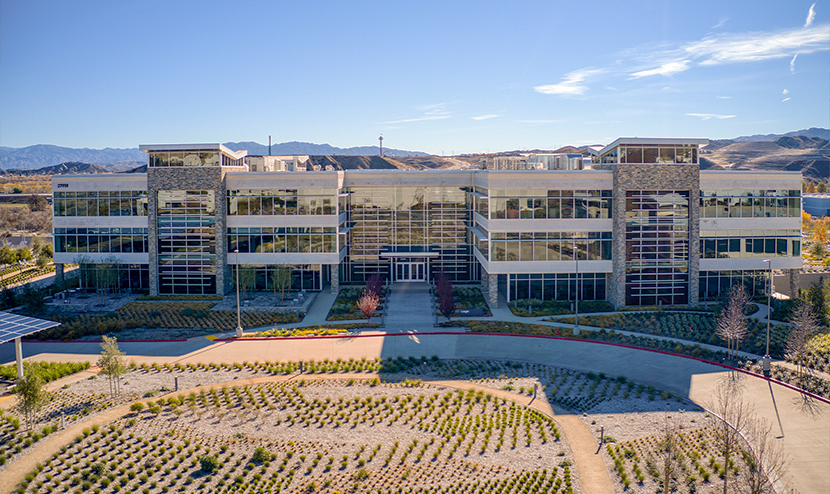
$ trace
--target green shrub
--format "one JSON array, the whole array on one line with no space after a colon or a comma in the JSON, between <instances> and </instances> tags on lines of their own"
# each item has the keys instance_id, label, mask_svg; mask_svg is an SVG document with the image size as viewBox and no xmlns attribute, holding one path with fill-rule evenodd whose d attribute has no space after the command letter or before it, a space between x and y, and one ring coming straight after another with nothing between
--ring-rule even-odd
<instances>
[{"instance_id":1,"label":"green shrub","mask_svg":"<svg viewBox=\"0 0 830 494\"><path fill-rule=\"evenodd\" d=\"M199 458L200 466L202 471L208 473L212 473L218 470L221 466L219 460L215 456L211 455L204 455Z\"/></svg>"}]
</instances>

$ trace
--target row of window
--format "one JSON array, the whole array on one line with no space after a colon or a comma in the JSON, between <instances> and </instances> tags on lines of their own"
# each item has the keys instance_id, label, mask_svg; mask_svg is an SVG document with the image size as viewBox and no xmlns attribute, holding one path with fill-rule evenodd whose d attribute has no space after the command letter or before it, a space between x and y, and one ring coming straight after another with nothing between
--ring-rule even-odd
<instances>
[{"instance_id":1,"label":"row of window","mask_svg":"<svg viewBox=\"0 0 830 494\"><path fill-rule=\"evenodd\" d=\"M55 252L64 253L142 253L149 252L148 247L148 237L145 235L108 235L86 234L77 235L71 234L54 234L54 248Z\"/></svg>"},{"instance_id":2,"label":"row of window","mask_svg":"<svg viewBox=\"0 0 830 494\"><path fill-rule=\"evenodd\" d=\"M320 215L330 215L337 214L337 206L338 202L336 197L310 196L246 197L228 197L228 215Z\"/></svg>"},{"instance_id":3,"label":"row of window","mask_svg":"<svg viewBox=\"0 0 830 494\"><path fill-rule=\"evenodd\" d=\"M490 261L573 261L577 255L580 260L612 260L612 244L611 240L511 240L507 241L490 241Z\"/></svg>"},{"instance_id":4,"label":"row of window","mask_svg":"<svg viewBox=\"0 0 830 494\"><path fill-rule=\"evenodd\" d=\"M153 152L149 153L148 167L191 167L214 166L244 166L244 159L236 159L214 150L194 150L183 152Z\"/></svg>"},{"instance_id":5,"label":"row of window","mask_svg":"<svg viewBox=\"0 0 830 494\"><path fill-rule=\"evenodd\" d=\"M337 239L335 234L295 234L273 234L251 235L229 234L227 242L228 252L233 252L238 249L240 253L332 253L337 252Z\"/></svg>"},{"instance_id":6,"label":"row of window","mask_svg":"<svg viewBox=\"0 0 830 494\"><path fill-rule=\"evenodd\" d=\"M606 219L612 217L612 199L564 198L538 198L490 198L489 203L489 219L570 219L575 218ZM481 213L481 207L475 209Z\"/></svg>"},{"instance_id":7,"label":"row of window","mask_svg":"<svg viewBox=\"0 0 830 494\"><path fill-rule=\"evenodd\" d=\"M801 240L793 238L749 238L745 239L734 238L722 239L701 239L701 258L761 258L771 256L800 256Z\"/></svg>"},{"instance_id":8,"label":"row of window","mask_svg":"<svg viewBox=\"0 0 830 494\"><path fill-rule=\"evenodd\" d=\"M577 299L581 301L604 300L606 296L606 275L602 273L580 273L578 277L573 273L557 273L553 274L507 274L507 284L510 300L532 299L564 301L573 301Z\"/></svg>"},{"instance_id":9,"label":"row of window","mask_svg":"<svg viewBox=\"0 0 830 494\"><path fill-rule=\"evenodd\" d=\"M661 163L665 164L674 163L680 164L685 163L692 164L698 162L697 151L697 147L692 145L665 147L627 145L624 147L618 147L601 156L601 162L613 164L619 163L626 164L646 164Z\"/></svg>"},{"instance_id":10,"label":"row of window","mask_svg":"<svg viewBox=\"0 0 830 494\"><path fill-rule=\"evenodd\" d=\"M720 197L716 198L700 198L700 218L728 218L773 217L791 217L798 218L801 214L801 200L797 198L741 197Z\"/></svg>"},{"instance_id":11,"label":"row of window","mask_svg":"<svg viewBox=\"0 0 830 494\"><path fill-rule=\"evenodd\" d=\"M147 216L148 212L148 206L147 197L141 198L126 198L54 199L53 208L53 213L55 217L86 216Z\"/></svg>"}]
</instances>

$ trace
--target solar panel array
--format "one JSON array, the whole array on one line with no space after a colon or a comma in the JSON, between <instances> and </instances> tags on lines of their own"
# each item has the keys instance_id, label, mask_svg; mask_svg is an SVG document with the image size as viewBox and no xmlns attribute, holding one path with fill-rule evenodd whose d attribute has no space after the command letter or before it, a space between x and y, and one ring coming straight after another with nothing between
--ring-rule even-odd
<instances>
[{"instance_id":1,"label":"solar panel array","mask_svg":"<svg viewBox=\"0 0 830 494\"><path fill-rule=\"evenodd\" d=\"M58 322L30 317L6 312L0 312L0 344L10 341L16 338L25 336L47 329L59 326Z\"/></svg>"}]
</instances>

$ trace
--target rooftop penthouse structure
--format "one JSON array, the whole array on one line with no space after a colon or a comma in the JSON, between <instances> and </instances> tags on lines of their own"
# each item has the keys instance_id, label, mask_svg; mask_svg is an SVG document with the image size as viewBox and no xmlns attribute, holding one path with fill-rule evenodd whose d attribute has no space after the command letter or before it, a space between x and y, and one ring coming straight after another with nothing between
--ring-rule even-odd
<instances>
[{"instance_id":1,"label":"rooftop penthouse structure","mask_svg":"<svg viewBox=\"0 0 830 494\"><path fill-rule=\"evenodd\" d=\"M603 148L584 169L276 171L304 170L302 157L257 157L254 161L219 144L141 145L148 156L148 172L53 177L55 257L60 277L63 263L117 264L121 287L153 294L224 294L232 288L232 268L237 265L255 268L258 289L270 289L270 273L278 266L291 266L294 290L338 290L342 284L361 284L377 272L390 282L428 282L442 272L455 283L481 284L492 305L522 299L607 301L615 306L691 304L721 295L734 283L745 283L751 292L765 292L768 268L790 270L793 277L801 265L801 173L788 172L699 171L698 150L707 140L622 138Z\"/></svg>"}]
</instances>

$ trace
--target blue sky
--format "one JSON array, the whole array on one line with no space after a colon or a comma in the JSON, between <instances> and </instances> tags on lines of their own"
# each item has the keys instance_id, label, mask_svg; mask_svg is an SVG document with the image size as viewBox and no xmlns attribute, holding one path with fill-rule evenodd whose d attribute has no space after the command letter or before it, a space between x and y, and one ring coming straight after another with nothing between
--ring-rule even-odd
<instances>
[{"instance_id":1,"label":"blue sky","mask_svg":"<svg viewBox=\"0 0 830 494\"><path fill-rule=\"evenodd\" d=\"M0 0L0 146L21 147L40 143L74 147L132 147L152 143L252 141L306 141L343 147L374 145L382 132L385 146L441 154L559 147L564 145L605 144L619 136L727 138L758 133L782 133L809 127L830 127L830 13L827 2L801 1L558 1L437 1L401 2L283 1L267 2L159 1L121 2Z\"/></svg>"}]
</instances>

